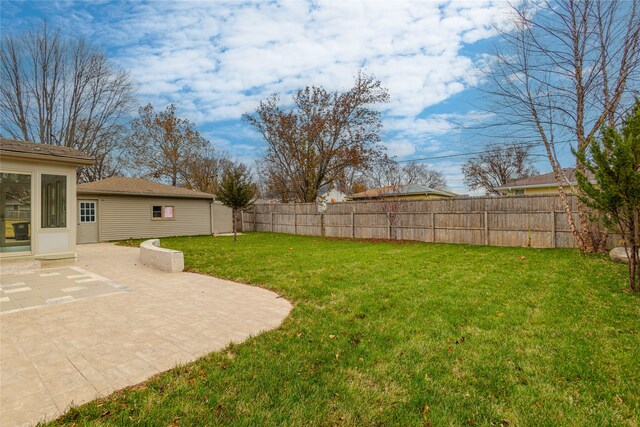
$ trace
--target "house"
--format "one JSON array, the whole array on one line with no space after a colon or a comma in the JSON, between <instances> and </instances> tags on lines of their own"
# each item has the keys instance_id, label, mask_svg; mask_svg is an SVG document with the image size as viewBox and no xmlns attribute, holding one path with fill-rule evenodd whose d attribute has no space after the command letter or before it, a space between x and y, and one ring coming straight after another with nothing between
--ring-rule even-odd
<instances>
[{"instance_id":1,"label":"house","mask_svg":"<svg viewBox=\"0 0 640 427\"><path fill-rule=\"evenodd\" d=\"M346 201L347 195L339 190L335 189L330 190L325 192L320 195L318 199L325 203L332 203L341 202Z\"/></svg>"},{"instance_id":2,"label":"house","mask_svg":"<svg viewBox=\"0 0 640 427\"><path fill-rule=\"evenodd\" d=\"M325 190L321 195L317 197L316 201L318 205L318 209L323 212L326 208L327 203L333 203L342 202L347 200L347 195L339 190L335 189Z\"/></svg>"},{"instance_id":3,"label":"house","mask_svg":"<svg viewBox=\"0 0 640 427\"><path fill-rule=\"evenodd\" d=\"M77 201L78 223L77 244L137 238L218 234L232 231L232 210L215 200L214 195L184 188L167 185L140 178L116 177L77 185Z\"/></svg>"},{"instance_id":4,"label":"house","mask_svg":"<svg viewBox=\"0 0 640 427\"><path fill-rule=\"evenodd\" d=\"M76 167L94 164L92 158L72 148L0 138L0 258L4 260L23 258L41 260L75 259L77 213L76 208Z\"/></svg>"},{"instance_id":5,"label":"house","mask_svg":"<svg viewBox=\"0 0 640 427\"><path fill-rule=\"evenodd\" d=\"M514 180L500 187L496 187L496 189L506 195L534 195L557 194L559 187L553 172L545 174ZM566 184L562 187L567 188L571 185L577 185L577 180L575 176L575 168L562 168ZM594 175L587 171L587 175L592 183L595 183Z\"/></svg>"},{"instance_id":6,"label":"house","mask_svg":"<svg viewBox=\"0 0 640 427\"><path fill-rule=\"evenodd\" d=\"M374 199L383 200L387 199L400 200L418 200L439 199L456 197L458 194L445 190L433 188L419 184L409 184L405 185L396 185L371 189L363 192L351 195L349 199L354 201L359 200L367 200Z\"/></svg>"}]
</instances>

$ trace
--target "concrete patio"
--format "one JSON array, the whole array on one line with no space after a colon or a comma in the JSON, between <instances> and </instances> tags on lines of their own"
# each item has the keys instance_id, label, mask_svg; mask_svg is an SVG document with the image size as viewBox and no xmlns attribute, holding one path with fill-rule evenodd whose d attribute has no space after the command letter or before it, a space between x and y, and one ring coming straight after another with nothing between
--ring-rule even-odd
<instances>
[{"instance_id":1,"label":"concrete patio","mask_svg":"<svg viewBox=\"0 0 640 427\"><path fill-rule=\"evenodd\" d=\"M278 326L293 308L284 298L263 289L192 273L165 273L140 265L137 248L118 247L112 244L78 245L79 260L75 265L36 270L28 266L18 271L3 267L0 283L2 287L2 311L0 318L0 426L30 425L57 417L73 404L80 404L144 380L177 364L192 361L203 355Z\"/></svg>"}]
</instances>

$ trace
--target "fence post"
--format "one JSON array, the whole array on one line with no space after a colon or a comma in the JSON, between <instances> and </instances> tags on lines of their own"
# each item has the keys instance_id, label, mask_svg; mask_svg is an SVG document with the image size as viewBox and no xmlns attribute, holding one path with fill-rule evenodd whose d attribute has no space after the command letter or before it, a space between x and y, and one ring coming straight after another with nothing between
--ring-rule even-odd
<instances>
[{"instance_id":1,"label":"fence post","mask_svg":"<svg viewBox=\"0 0 640 427\"><path fill-rule=\"evenodd\" d=\"M297 212L294 211L294 234L297 235Z\"/></svg>"},{"instance_id":2,"label":"fence post","mask_svg":"<svg viewBox=\"0 0 640 427\"><path fill-rule=\"evenodd\" d=\"M245 232L244 227L244 211L242 210L240 210L241 218L241 231Z\"/></svg>"},{"instance_id":3,"label":"fence post","mask_svg":"<svg viewBox=\"0 0 640 427\"><path fill-rule=\"evenodd\" d=\"M257 228L256 220L257 212L255 207L254 205L252 210L253 214L253 231L258 231Z\"/></svg>"},{"instance_id":4,"label":"fence post","mask_svg":"<svg viewBox=\"0 0 640 427\"><path fill-rule=\"evenodd\" d=\"M392 232L391 228L392 228L390 217L388 213L387 213L386 217L387 215L388 229L388 239L391 240L391 236Z\"/></svg>"},{"instance_id":5,"label":"fence post","mask_svg":"<svg viewBox=\"0 0 640 427\"><path fill-rule=\"evenodd\" d=\"M352 239L355 238L355 223L354 219L355 215L355 212L352 211L351 214L351 237Z\"/></svg>"},{"instance_id":6,"label":"fence post","mask_svg":"<svg viewBox=\"0 0 640 427\"><path fill-rule=\"evenodd\" d=\"M274 230L274 214L272 211L271 216L271 231L273 234Z\"/></svg>"},{"instance_id":7,"label":"fence post","mask_svg":"<svg viewBox=\"0 0 640 427\"><path fill-rule=\"evenodd\" d=\"M488 213L486 210L484 213L484 235L485 245L489 246L489 234L488 217Z\"/></svg>"},{"instance_id":8,"label":"fence post","mask_svg":"<svg viewBox=\"0 0 640 427\"><path fill-rule=\"evenodd\" d=\"M551 212L551 246L552 248L556 248L556 213L554 208Z\"/></svg>"},{"instance_id":9,"label":"fence post","mask_svg":"<svg viewBox=\"0 0 640 427\"><path fill-rule=\"evenodd\" d=\"M432 242L436 243L435 242L435 212L431 212L431 218L432 238Z\"/></svg>"}]
</instances>

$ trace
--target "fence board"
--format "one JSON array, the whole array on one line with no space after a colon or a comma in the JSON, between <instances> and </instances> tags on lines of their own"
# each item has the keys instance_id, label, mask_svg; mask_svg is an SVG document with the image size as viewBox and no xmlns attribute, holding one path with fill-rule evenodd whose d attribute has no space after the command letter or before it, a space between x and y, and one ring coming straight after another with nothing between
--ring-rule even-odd
<instances>
[{"instance_id":1,"label":"fence board","mask_svg":"<svg viewBox=\"0 0 640 427\"><path fill-rule=\"evenodd\" d=\"M565 211L559 196L544 195L538 196L470 197L434 200L399 200L390 202L370 201L328 203L324 213L318 211L318 207L315 203L295 204L257 204L243 215L242 229L247 231L270 232L345 238L374 239L392 239L502 246L528 246L541 248L562 247L577 247L570 230ZM612 234L608 239L610 247L620 242L618 237ZM576 200L570 195L571 207L575 210ZM579 221L574 213L574 221Z\"/></svg>"}]
</instances>

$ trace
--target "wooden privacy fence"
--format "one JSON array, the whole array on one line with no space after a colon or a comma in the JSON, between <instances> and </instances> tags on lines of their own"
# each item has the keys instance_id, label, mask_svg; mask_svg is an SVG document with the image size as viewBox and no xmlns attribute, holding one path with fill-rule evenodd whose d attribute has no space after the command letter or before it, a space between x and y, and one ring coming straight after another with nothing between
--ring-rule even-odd
<instances>
[{"instance_id":1,"label":"wooden privacy fence","mask_svg":"<svg viewBox=\"0 0 640 427\"><path fill-rule=\"evenodd\" d=\"M327 204L325 212L319 212L317 204L258 204L242 214L242 229L248 231L270 232L331 237L367 239L391 239L449 243L461 243L500 246L528 246L541 248L576 247L569 225L559 196L538 196L469 197L448 199L423 200L359 201ZM613 246L614 237L610 236L608 246ZM574 212L576 200L570 197ZM578 216L574 213L574 219L578 224Z\"/></svg>"}]
</instances>

